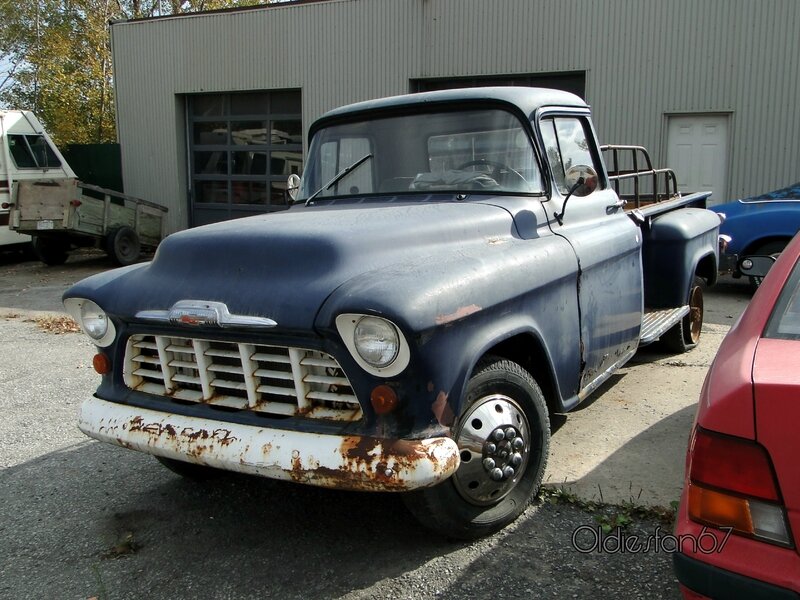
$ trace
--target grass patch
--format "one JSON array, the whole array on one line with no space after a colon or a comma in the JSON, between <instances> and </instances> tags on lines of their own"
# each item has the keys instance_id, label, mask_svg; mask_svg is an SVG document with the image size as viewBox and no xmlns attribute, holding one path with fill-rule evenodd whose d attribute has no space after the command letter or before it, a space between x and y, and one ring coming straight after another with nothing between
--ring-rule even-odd
<instances>
[{"instance_id":1,"label":"grass patch","mask_svg":"<svg viewBox=\"0 0 800 600\"><path fill-rule=\"evenodd\" d=\"M646 506L638 503L633 499L617 504L600 501L582 499L570 490L563 487L548 487L542 486L537 497L539 503L557 505L572 505L588 513L593 514L595 520L604 532L608 533L616 528L625 528L637 519L653 519L670 528L674 526L675 517L678 503L674 500L669 508L661 506Z\"/></svg>"}]
</instances>

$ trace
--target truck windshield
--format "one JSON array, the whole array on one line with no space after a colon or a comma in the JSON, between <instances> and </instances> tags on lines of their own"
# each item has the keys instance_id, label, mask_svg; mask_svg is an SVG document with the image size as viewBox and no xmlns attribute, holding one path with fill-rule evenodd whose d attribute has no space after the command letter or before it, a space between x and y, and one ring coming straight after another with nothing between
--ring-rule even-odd
<instances>
[{"instance_id":1,"label":"truck windshield","mask_svg":"<svg viewBox=\"0 0 800 600\"><path fill-rule=\"evenodd\" d=\"M474 110L454 110L389 117L384 116L331 126L318 131L312 140L298 200L304 200L315 194L317 198L387 194L444 192L538 194L543 192L540 171L528 136L516 116L501 109L478 109ZM338 179L334 185L326 185L343 170L368 154L372 158Z\"/></svg>"}]
</instances>

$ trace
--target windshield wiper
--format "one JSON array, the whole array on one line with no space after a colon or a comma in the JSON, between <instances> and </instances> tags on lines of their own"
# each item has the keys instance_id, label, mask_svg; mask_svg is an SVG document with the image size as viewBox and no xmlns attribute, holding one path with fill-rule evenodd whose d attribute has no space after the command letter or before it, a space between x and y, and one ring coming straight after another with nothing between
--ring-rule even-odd
<instances>
[{"instance_id":1,"label":"windshield wiper","mask_svg":"<svg viewBox=\"0 0 800 600\"><path fill-rule=\"evenodd\" d=\"M369 153L356 161L355 162L338 173L326 184L321 187L308 198L305 203L306 206L318 195L322 192L328 190L342 179L348 174L357 168L362 164L373 157L373 153Z\"/></svg>"}]
</instances>

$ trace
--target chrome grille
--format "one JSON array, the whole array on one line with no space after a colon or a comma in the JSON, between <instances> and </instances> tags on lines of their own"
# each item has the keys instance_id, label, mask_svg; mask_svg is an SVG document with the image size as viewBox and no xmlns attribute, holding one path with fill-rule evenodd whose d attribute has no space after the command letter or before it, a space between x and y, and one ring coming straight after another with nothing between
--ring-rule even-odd
<instances>
[{"instance_id":1,"label":"chrome grille","mask_svg":"<svg viewBox=\"0 0 800 600\"><path fill-rule=\"evenodd\" d=\"M353 420L361 418L362 411L348 380L338 363L332 356L318 351L296 348L151 335L134 335L128 341L123 372L125 384L132 389L184 401L283 416L299 415L320 419Z\"/></svg>"}]
</instances>

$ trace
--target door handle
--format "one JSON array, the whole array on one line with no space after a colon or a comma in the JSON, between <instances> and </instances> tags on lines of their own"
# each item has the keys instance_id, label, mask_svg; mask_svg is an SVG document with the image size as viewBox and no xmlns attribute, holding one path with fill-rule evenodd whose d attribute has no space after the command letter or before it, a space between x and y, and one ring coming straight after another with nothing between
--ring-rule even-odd
<instances>
[{"instance_id":1,"label":"door handle","mask_svg":"<svg viewBox=\"0 0 800 600\"><path fill-rule=\"evenodd\" d=\"M622 208L627 204L627 200L621 198L619 199L613 203L607 206L607 211L610 212L617 209Z\"/></svg>"}]
</instances>

